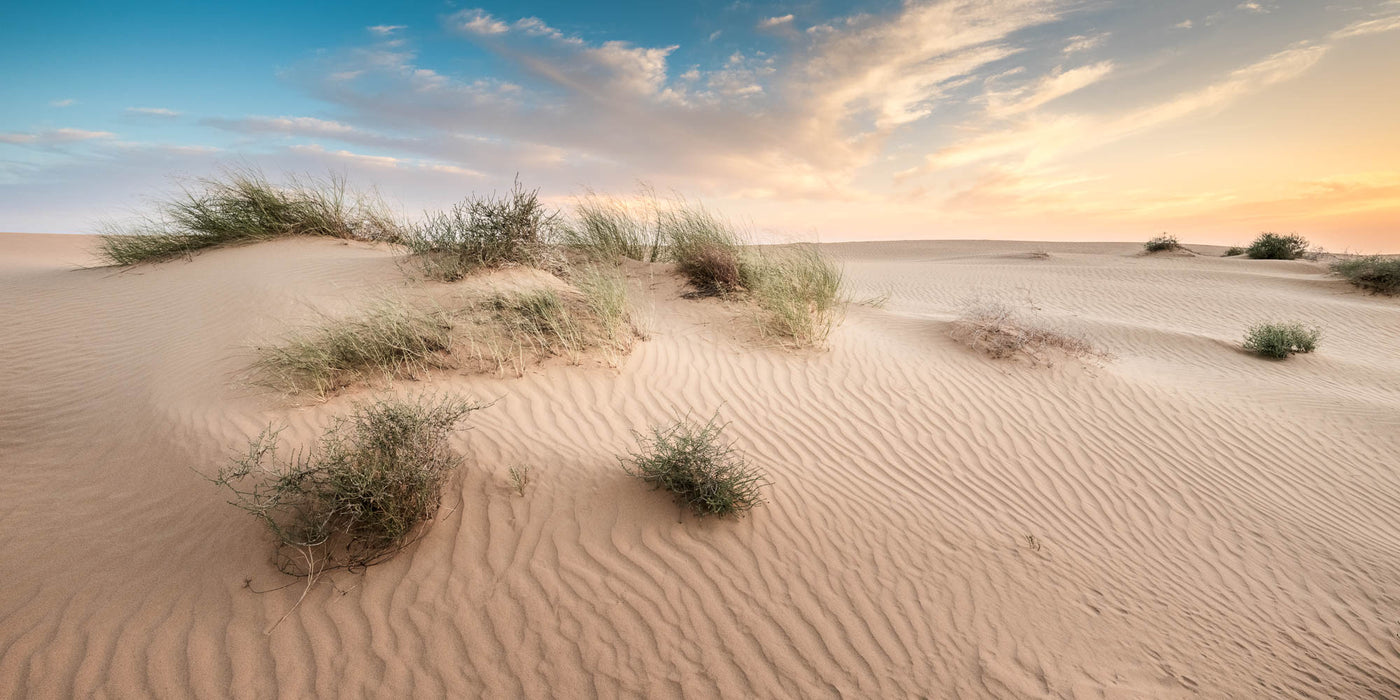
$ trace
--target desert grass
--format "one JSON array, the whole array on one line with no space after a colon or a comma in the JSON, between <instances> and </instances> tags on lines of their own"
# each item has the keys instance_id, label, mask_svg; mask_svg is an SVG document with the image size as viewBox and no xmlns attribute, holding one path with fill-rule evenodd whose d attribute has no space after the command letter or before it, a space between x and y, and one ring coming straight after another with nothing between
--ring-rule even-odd
<instances>
[{"instance_id":1,"label":"desert grass","mask_svg":"<svg viewBox=\"0 0 1400 700\"><path fill-rule=\"evenodd\" d=\"M1373 255L1340 259L1332 263L1331 272L1345 279L1356 287L1378 294L1391 295L1400 295L1400 257Z\"/></svg>"},{"instance_id":2,"label":"desert grass","mask_svg":"<svg viewBox=\"0 0 1400 700\"><path fill-rule=\"evenodd\" d=\"M410 262L430 279L456 282L477 269L513 265L537 265L545 258L558 221L558 214L551 211L540 201L537 190L527 190L517 180L510 191L503 195L472 196L454 205L450 210L429 214L424 221L404 236L403 241L412 254Z\"/></svg>"},{"instance_id":3,"label":"desert grass","mask_svg":"<svg viewBox=\"0 0 1400 700\"><path fill-rule=\"evenodd\" d=\"M660 235L666 246L665 255L677 265L677 270L690 282L697 296L719 296L736 292L744 287L743 252L746 239L729 221L699 205L679 200L659 213Z\"/></svg>"},{"instance_id":4,"label":"desert grass","mask_svg":"<svg viewBox=\"0 0 1400 700\"><path fill-rule=\"evenodd\" d=\"M841 296L844 272L838 264L813 244L777 247L749 253L744 260L742 277L757 307L757 324L763 335L794 347L816 347L824 344L832 331L843 317L846 303Z\"/></svg>"},{"instance_id":5,"label":"desert grass","mask_svg":"<svg viewBox=\"0 0 1400 700\"><path fill-rule=\"evenodd\" d=\"M375 196L349 190L343 178L294 178L284 186L273 185L261 172L250 169L232 169L217 178L199 179L185 185L180 196L158 203L156 214L133 226L108 225L99 240L97 254L108 263L123 266L186 257L199 250L293 236L316 236L369 240L397 240L401 229Z\"/></svg>"},{"instance_id":6,"label":"desert grass","mask_svg":"<svg viewBox=\"0 0 1400 700\"><path fill-rule=\"evenodd\" d=\"M454 341L454 322L450 313L438 308L427 308L404 299L386 298L375 302L358 314L346 317L324 317L316 324L293 335L280 343L259 349L254 374L256 383L287 392L313 391L323 395L370 374L388 378L412 378L427 370L452 366L450 354Z\"/></svg>"},{"instance_id":7,"label":"desert grass","mask_svg":"<svg viewBox=\"0 0 1400 700\"><path fill-rule=\"evenodd\" d=\"M444 483L461 459L448 442L466 415L485 406L452 396L411 400L384 398L357 405L349 415L337 417L324 432L315 448L294 450L286 459L279 459L280 435L270 428L251 440L245 454L219 470L212 482L232 493L231 504L261 520L274 538L278 568L290 575L312 577L330 568L363 568L385 560L403 547L418 530L436 515Z\"/></svg>"},{"instance_id":8,"label":"desert grass","mask_svg":"<svg viewBox=\"0 0 1400 700\"><path fill-rule=\"evenodd\" d=\"M764 502L761 491L768 483L763 472L749 462L746 456L721 437L727 424L720 423L717 414L702 424L685 417L667 425L653 425L647 433L633 431L639 447L620 462L627 473L672 494L678 504L689 509L697 516L741 516Z\"/></svg>"},{"instance_id":9,"label":"desert grass","mask_svg":"<svg viewBox=\"0 0 1400 700\"><path fill-rule=\"evenodd\" d=\"M612 350L623 352L628 351L637 338L646 337L637 320L637 316L630 298L626 277L616 268L595 265L580 268L571 277L574 285L581 293L584 306L593 322L597 324L601 343Z\"/></svg>"},{"instance_id":10,"label":"desert grass","mask_svg":"<svg viewBox=\"0 0 1400 700\"><path fill-rule=\"evenodd\" d=\"M1151 253L1182 250L1183 248L1175 236L1164 233L1161 235L1153 238L1144 243L1144 252Z\"/></svg>"},{"instance_id":11,"label":"desert grass","mask_svg":"<svg viewBox=\"0 0 1400 700\"><path fill-rule=\"evenodd\" d=\"M653 197L648 204L637 206L612 197L606 197L590 191L576 201L572 221L561 230L561 241L565 247L583 252L595 260L611 260L626 258L646 262L656 262L660 257L662 249L661 231L658 207Z\"/></svg>"},{"instance_id":12,"label":"desert grass","mask_svg":"<svg viewBox=\"0 0 1400 700\"><path fill-rule=\"evenodd\" d=\"M1321 336L1320 329L1295 322L1287 323L1278 323L1268 322L1255 325L1248 330L1243 345L1244 349L1272 359L1285 359L1293 354L1315 352Z\"/></svg>"},{"instance_id":13,"label":"desert grass","mask_svg":"<svg viewBox=\"0 0 1400 700\"><path fill-rule=\"evenodd\" d=\"M1308 251L1308 243L1307 239L1297 234L1261 233L1244 251L1252 259L1295 260L1306 255Z\"/></svg>"},{"instance_id":14,"label":"desert grass","mask_svg":"<svg viewBox=\"0 0 1400 700\"><path fill-rule=\"evenodd\" d=\"M1083 359L1093 359L1107 357L1084 338L1054 330L1027 319L1012 306L998 301L974 300L967 303L961 315L954 321L951 332L953 338L973 349L995 359L1024 358L1035 364L1048 362L1050 350Z\"/></svg>"}]
</instances>

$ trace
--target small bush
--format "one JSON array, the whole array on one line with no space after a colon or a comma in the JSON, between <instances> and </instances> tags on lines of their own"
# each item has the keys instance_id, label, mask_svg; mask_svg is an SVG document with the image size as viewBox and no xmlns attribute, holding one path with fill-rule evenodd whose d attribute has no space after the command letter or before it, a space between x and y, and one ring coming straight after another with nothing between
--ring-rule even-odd
<instances>
[{"instance_id":1,"label":"small bush","mask_svg":"<svg viewBox=\"0 0 1400 700\"><path fill-rule=\"evenodd\" d=\"M133 227L108 226L108 232L100 237L98 255L116 266L187 256L204 248L247 243L291 236L319 236L373 240L395 240L399 235L398 226L375 198L348 191L342 178L292 180L288 186L275 186L256 170L230 170L220 179L200 179L185 187L182 196L159 203L155 217Z\"/></svg>"},{"instance_id":2,"label":"small bush","mask_svg":"<svg viewBox=\"0 0 1400 700\"><path fill-rule=\"evenodd\" d=\"M1039 326L1025 320L1011 307L1000 302L976 300L968 303L963 313L953 324L951 334L954 339L993 358L1002 359L1023 356L1035 363L1044 361L1046 351L1054 349L1076 357L1090 358L1105 356L1084 339Z\"/></svg>"},{"instance_id":3,"label":"small bush","mask_svg":"<svg viewBox=\"0 0 1400 700\"><path fill-rule=\"evenodd\" d=\"M1331 271L1358 287L1374 293L1390 295L1400 294L1400 257L1389 257L1373 255L1338 260L1332 264Z\"/></svg>"},{"instance_id":4,"label":"small bush","mask_svg":"<svg viewBox=\"0 0 1400 700\"><path fill-rule=\"evenodd\" d=\"M413 255L413 260L427 277L444 281L456 281L478 268L515 264L530 265L539 263L557 222L557 215L547 210L538 197L538 190L525 190L517 180L511 191L504 195L471 197L457 204L449 211L430 214L425 221L403 239Z\"/></svg>"},{"instance_id":5,"label":"small bush","mask_svg":"<svg viewBox=\"0 0 1400 700\"><path fill-rule=\"evenodd\" d=\"M1253 327L1248 331L1243 345L1244 349L1274 359L1284 359L1295 353L1311 353L1316 349L1320 336L1320 330L1314 327L1307 327L1299 323L1262 323Z\"/></svg>"},{"instance_id":6,"label":"small bush","mask_svg":"<svg viewBox=\"0 0 1400 700\"><path fill-rule=\"evenodd\" d=\"M1160 236L1151 239L1144 244L1144 250L1149 253L1180 250L1182 247L1175 236L1164 233Z\"/></svg>"},{"instance_id":7,"label":"small bush","mask_svg":"<svg viewBox=\"0 0 1400 700\"><path fill-rule=\"evenodd\" d=\"M763 502L761 488L767 484L764 474L749 463L744 455L734 449L731 443L721 442L721 433L727 425L719 423L717 414L702 425L684 418L669 426L651 426L650 435L633 431L640 448L621 461L627 473L673 494L677 503L688 508L698 516L741 516Z\"/></svg>"},{"instance_id":8,"label":"small bush","mask_svg":"<svg viewBox=\"0 0 1400 700\"><path fill-rule=\"evenodd\" d=\"M1228 248L1221 257L1233 257L1243 255L1246 253L1246 249L1238 246L1234 246Z\"/></svg>"},{"instance_id":9,"label":"small bush","mask_svg":"<svg viewBox=\"0 0 1400 700\"><path fill-rule=\"evenodd\" d=\"M759 308L759 327L763 333L798 347L810 347L822 344L839 321L844 304L840 297L843 275L841 268L815 245L800 245L760 251L745 260L743 279Z\"/></svg>"},{"instance_id":10,"label":"small bush","mask_svg":"<svg viewBox=\"0 0 1400 700\"><path fill-rule=\"evenodd\" d=\"M1261 233L1245 251L1250 258L1261 259L1293 260L1301 257L1307 252L1308 240L1297 234L1291 234L1285 235L1273 233Z\"/></svg>"},{"instance_id":11,"label":"small bush","mask_svg":"<svg viewBox=\"0 0 1400 700\"><path fill-rule=\"evenodd\" d=\"M453 324L448 315L438 310L425 310L403 300L382 300L358 315L346 318L327 318L318 326L295 335L281 344L261 349L259 358L254 367L260 383L273 388L292 392L310 390L323 394L346 384L355 377L376 371L387 377L411 377L426 369L449 366L447 352L451 349Z\"/></svg>"},{"instance_id":12,"label":"small bush","mask_svg":"<svg viewBox=\"0 0 1400 700\"><path fill-rule=\"evenodd\" d=\"M576 203L574 221L564 230L562 239L565 246L583 251L595 258L605 260L626 257L637 261L654 262L659 258L661 248L660 229L656 222L656 210L654 206L648 211L639 211L616 199L603 197L590 192Z\"/></svg>"},{"instance_id":13,"label":"small bush","mask_svg":"<svg viewBox=\"0 0 1400 700\"><path fill-rule=\"evenodd\" d=\"M700 206L679 202L661 213L659 218L661 235L667 246L667 251L681 273L688 279L698 295L709 296L729 294L743 288L742 255L743 239L729 223Z\"/></svg>"},{"instance_id":14,"label":"small bush","mask_svg":"<svg viewBox=\"0 0 1400 700\"><path fill-rule=\"evenodd\" d=\"M324 433L316 450L295 451L287 460L278 462L279 432L269 429L250 441L247 453L219 471L213 482L234 494L230 503L255 516L269 528L277 544L277 566L287 574L312 577L329 568L370 566L394 554L438 510L443 484L460 460L447 441L458 425L469 413L485 406L457 398L382 399L357 406L350 415L337 418ZM289 548L302 558L294 558Z\"/></svg>"}]
</instances>

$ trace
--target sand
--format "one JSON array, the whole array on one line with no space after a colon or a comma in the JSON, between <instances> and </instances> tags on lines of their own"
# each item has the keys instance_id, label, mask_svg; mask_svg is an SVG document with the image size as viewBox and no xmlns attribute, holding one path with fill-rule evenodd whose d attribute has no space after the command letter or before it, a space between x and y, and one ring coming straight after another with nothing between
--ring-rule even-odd
<instances>
[{"instance_id":1,"label":"sand","mask_svg":"<svg viewBox=\"0 0 1400 700\"><path fill-rule=\"evenodd\" d=\"M244 383L251 348L315 313L406 284L388 249L322 240L285 240L124 271L83 268L91 238L0 234L0 697L511 697L1400 697L1400 301L1358 293L1315 264L1167 255L1140 257L1137 244L911 242L832 245L858 298L889 294L883 307L853 306L825 352L793 352L755 344L740 313L716 301L685 301L664 269L635 274L652 335L616 368L555 362L517 377L442 375L393 390L450 389L496 401L454 443L468 458L427 535L398 557L363 574L328 575L272 634L263 633L298 601L301 585L272 569L267 534L202 478L268 422L287 423L290 441L307 441L369 388L318 401L292 401ZM680 412L720 410L735 441L770 473L769 505L738 521L699 521L619 470L617 457L633 445L630 431ZM972 297L1002 297L1114 354L1112 362L1057 361L1047 366L983 358L948 337L960 304ZM1324 326L1320 352L1275 363L1239 350L1244 328L1262 319L1304 320ZM523 498L509 490L507 468L532 464L535 480Z\"/></svg>"}]
</instances>

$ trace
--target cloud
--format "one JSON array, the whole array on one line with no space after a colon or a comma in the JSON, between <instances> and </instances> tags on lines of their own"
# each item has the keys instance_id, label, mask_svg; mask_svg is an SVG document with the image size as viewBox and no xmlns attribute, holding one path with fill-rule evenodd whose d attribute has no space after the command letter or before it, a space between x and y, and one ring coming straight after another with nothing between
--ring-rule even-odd
<instances>
[{"instance_id":1,"label":"cloud","mask_svg":"<svg viewBox=\"0 0 1400 700\"><path fill-rule=\"evenodd\" d=\"M450 21L458 30L471 34L487 36L495 34L501 34L509 31L509 25L496 19L481 9L470 9L461 11L453 15Z\"/></svg>"},{"instance_id":2,"label":"cloud","mask_svg":"<svg viewBox=\"0 0 1400 700\"><path fill-rule=\"evenodd\" d=\"M128 114L140 116L162 118L175 118L181 116L182 112L164 108L134 107L129 107L124 111Z\"/></svg>"},{"instance_id":3,"label":"cloud","mask_svg":"<svg viewBox=\"0 0 1400 700\"><path fill-rule=\"evenodd\" d=\"M1105 33L1088 36L1081 35L1071 37L1067 40L1067 44L1062 50L1063 54L1068 55L1090 50L1101 45L1108 35Z\"/></svg>"},{"instance_id":4,"label":"cloud","mask_svg":"<svg viewBox=\"0 0 1400 700\"><path fill-rule=\"evenodd\" d=\"M0 143L17 144L45 145L62 144L94 140L115 138L115 134L105 131L92 131L70 128L60 128L46 131L27 133L0 133Z\"/></svg>"},{"instance_id":5,"label":"cloud","mask_svg":"<svg viewBox=\"0 0 1400 700\"><path fill-rule=\"evenodd\" d=\"M239 119L211 118L202 120L202 124L225 130L251 134L256 133L278 134L288 136L335 137L341 138L355 135L360 132L356 128L339 122L309 117L275 117L251 116Z\"/></svg>"},{"instance_id":6,"label":"cloud","mask_svg":"<svg viewBox=\"0 0 1400 700\"><path fill-rule=\"evenodd\" d=\"M77 103L76 99L70 98L54 100L49 103L50 107L63 108L71 106Z\"/></svg>"},{"instance_id":7,"label":"cloud","mask_svg":"<svg viewBox=\"0 0 1400 700\"><path fill-rule=\"evenodd\" d=\"M987 115L994 119L1005 119L1037 109L1057 99L1078 91L1107 77L1115 69L1112 61L1101 62L1064 71L1058 69L1031 84L1012 91L988 94Z\"/></svg>"},{"instance_id":8,"label":"cloud","mask_svg":"<svg viewBox=\"0 0 1400 700\"><path fill-rule=\"evenodd\" d=\"M794 19L794 15L790 14L765 18L759 21L757 27L760 29L771 29L786 26L790 26Z\"/></svg>"},{"instance_id":9,"label":"cloud","mask_svg":"<svg viewBox=\"0 0 1400 700\"><path fill-rule=\"evenodd\" d=\"M1193 20L1189 19L1183 21L1172 26L1176 29L1188 30L1193 28L1194 24Z\"/></svg>"},{"instance_id":10,"label":"cloud","mask_svg":"<svg viewBox=\"0 0 1400 700\"><path fill-rule=\"evenodd\" d=\"M1276 9L1276 5L1271 2L1247 1L1239 4L1236 9L1250 13L1261 14L1269 13Z\"/></svg>"},{"instance_id":11,"label":"cloud","mask_svg":"<svg viewBox=\"0 0 1400 700\"><path fill-rule=\"evenodd\" d=\"M372 33L381 36L388 36L393 34L398 31L406 28L406 25L373 25L365 28Z\"/></svg>"}]
</instances>

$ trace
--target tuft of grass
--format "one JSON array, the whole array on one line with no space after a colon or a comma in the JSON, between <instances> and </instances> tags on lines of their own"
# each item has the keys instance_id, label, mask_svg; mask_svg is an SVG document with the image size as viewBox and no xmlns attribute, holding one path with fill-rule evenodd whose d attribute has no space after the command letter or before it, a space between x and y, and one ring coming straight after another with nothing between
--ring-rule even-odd
<instances>
[{"instance_id":1,"label":"tuft of grass","mask_svg":"<svg viewBox=\"0 0 1400 700\"><path fill-rule=\"evenodd\" d=\"M743 255L744 239L730 223L697 204L678 202L659 214L659 230L670 257L676 264L678 269L689 281L699 296L715 296L729 294L744 288Z\"/></svg>"},{"instance_id":2,"label":"tuft of grass","mask_svg":"<svg viewBox=\"0 0 1400 700\"><path fill-rule=\"evenodd\" d=\"M768 483L762 471L752 465L743 454L720 437L727 424L719 423L717 414L701 425L685 417L669 425L652 425L649 434L633 431L640 447L620 462L628 474L673 494L678 505L689 508L696 516L740 516L764 502L760 489Z\"/></svg>"},{"instance_id":3,"label":"tuft of grass","mask_svg":"<svg viewBox=\"0 0 1400 700\"><path fill-rule=\"evenodd\" d=\"M1228 248L1221 257L1231 257L1243 255L1246 253L1246 249L1238 246L1234 246Z\"/></svg>"},{"instance_id":4,"label":"tuft of grass","mask_svg":"<svg viewBox=\"0 0 1400 700\"><path fill-rule=\"evenodd\" d=\"M294 236L317 236L369 240L397 240L400 229L376 198L348 190L343 178L294 178L285 186L275 186L259 171L248 169L226 171L221 178L198 179L186 185L179 197L158 203L156 215L130 228L110 225L98 243L98 256L112 264L122 266L186 256L203 249Z\"/></svg>"},{"instance_id":5,"label":"tuft of grass","mask_svg":"<svg viewBox=\"0 0 1400 700\"><path fill-rule=\"evenodd\" d=\"M576 355L588 347L588 339L578 316L559 293L552 289L540 288L527 291L496 295L488 303L496 315L496 320L516 342L531 345L543 356L568 354Z\"/></svg>"},{"instance_id":6,"label":"tuft of grass","mask_svg":"<svg viewBox=\"0 0 1400 700\"><path fill-rule=\"evenodd\" d=\"M449 316L440 310L425 310L403 300L384 298L357 315L344 318L325 318L319 325L294 335L280 344L260 349L254 369L260 383L273 388L291 392L311 390L321 394L341 387L357 377L373 372L389 377L412 377L425 370L450 366L447 354L453 346L453 324Z\"/></svg>"},{"instance_id":7,"label":"tuft of grass","mask_svg":"<svg viewBox=\"0 0 1400 700\"><path fill-rule=\"evenodd\" d=\"M573 278L574 285L580 291L587 313L597 325L603 342L614 350L625 351L631 347L633 340L641 335L634 320L634 313L629 297L626 279L618 270L595 266L587 266L576 272Z\"/></svg>"},{"instance_id":8,"label":"tuft of grass","mask_svg":"<svg viewBox=\"0 0 1400 700\"><path fill-rule=\"evenodd\" d=\"M1249 329L1243 344L1244 349L1272 359L1284 359L1295 353L1311 353L1316 349L1321 335L1320 329L1295 323L1260 323Z\"/></svg>"},{"instance_id":9,"label":"tuft of grass","mask_svg":"<svg viewBox=\"0 0 1400 700\"><path fill-rule=\"evenodd\" d=\"M1259 235L1247 248L1245 252L1250 258L1259 259L1293 260L1302 257L1307 253L1308 245L1307 239L1297 234L1290 234L1286 235L1266 232Z\"/></svg>"},{"instance_id":10,"label":"tuft of grass","mask_svg":"<svg viewBox=\"0 0 1400 700\"><path fill-rule=\"evenodd\" d=\"M508 475L511 487L518 495L523 497L528 486L531 480L531 467L528 465L514 465L508 468Z\"/></svg>"},{"instance_id":11,"label":"tuft of grass","mask_svg":"<svg viewBox=\"0 0 1400 700\"><path fill-rule=\"evenodd\" d=\"M526 190L517 179L510 191L504 195L472 196L456 204L448 211L429 214L425 221L404 237L403 242L412 253L412 260L428 278L456 282L477 268L502 266L511 264L532 265L540 262L557 223L557 214L548 210L538 197L538 190Z\"/></svg>"},{"instance_id":12,"label":"tuft of grass","mask_svg":"<svg viewBox=\"0 0 1400 700\"><path fill-rule=\"evenodd\" d=\"M1181 250L1182 247L1175 236L1164 233L1161 235L1151 239L1144 244L1144 248L1145 252L1150 253Z\"/></svg>"},{"instance_id":13,"label":"tuft of grass","mask_svg":"<svg viewBox=\"0 0 1400 700\"><path fill-rule=\"evenodd\" d=\"M329 568L361 568L383 561L404 546L415 532L437 513L445 480L461 461L448 439L467 415L485 405L448 396L410 400L388 398L357 405L349 415L337 417L322 435L316 449L297 450L284 460L278 460L279 432L270 428L251 440L246 453L221 469L211 481L232 493L230 503L264 522L276 542L278 568L291 575L312 577ZM302 559L292 558L287 549L294 550Z\"/></svg>"},{"instance_id":14,"label":"tuft of grass","mask_svg":"<svg viewBox=\"0 0 1400 700\"><path fill-rule=\"evenodd\" d=\"M823 344L838 323L846 305L840 296L843 279L842 268L815 245L797 245L761 251L750 256L745 261L743 279L759 309L758 326L763 333L797 347L814 347Z\"/></svg>"},{"instance_id":15,"label":"tuft of grass","mask_svg":"<svg viewBox=\"0 0 1400 700\"><path fill-rule=\"evenodd\" d=\"M661 250L661 231L657 218L657 211L654 204L645 212L614 198L604 197L590 191L575 203L574 221L562 230L562 242L567 247L582 251L596 259L606 260L625 258L647 262L658 261Z\"/></svg>"},{"instance_id":16,"label":"tuft of grass","mask_svg":"<svg viewBox=\"0 0 1400 700\"><path fill-rule=\"evenodd\" d=\"M1046 351L1057 350L1076 357L1088 358L1105 356L1085 339L1040 326L1026 320L1013 308L1003 303L994 301L975 300L968 303L962 314L953 324L951 335L956 340L995 359L1002 359L1023 356L1035 363L1044 362Z\"/></svg>"},{"instance_id":17,"label":"tuft of grass","mask_svg":"<svg viewBox=\"0 0 1400 700\"><path fill-rule=\"evenodd\" d=\"M1389 295L1400 295L1400 257L1373 255L1336 260L1331 266L1332 273L1342 277L1355 286L1374 293Z\"/></svg>"}]
</instances>

